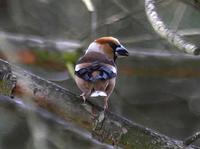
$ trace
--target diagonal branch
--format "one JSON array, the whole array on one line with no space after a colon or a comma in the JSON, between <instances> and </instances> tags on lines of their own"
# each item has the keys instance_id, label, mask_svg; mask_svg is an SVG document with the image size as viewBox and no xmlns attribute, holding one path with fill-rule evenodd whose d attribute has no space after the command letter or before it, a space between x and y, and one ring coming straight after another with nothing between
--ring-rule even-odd
<instances>
[{"instance_id":1,"label":"diagonal branch","mask_svg":"<svg viewBox=\"0 0 200 149\"><path fill-rule=\"evenodd\" d=\"M189 54L198 55L200 54L200 48L196 46L196 45L185 40L184 40L182 36L181 36L176 32L172 30L171 30L166 26L157 12L156 5L155 6L156 1L154 0L145 0L145 9L147 17L148 17L149 21L154 29L161 37L165 39L170 43L179 49L184 51L185 52Z\"/></svg>"},{"instance_id":2,"label":"diagonal branch","mask_svg":"<svg viewBox=\"0 0 200 149\"><path fill-rule=\"evenodd\" d=\"M191 144L200 138L200 132L196 132L196 133L189 137L184 140L184 144L186 145L190 145Z\"/></svg>"},{"instance_id":3,"label":"diagonal branch","mask_svg":"<svg viewBox=\"0 0 200 149\"><path fill-rule=\"evenodd\" d=\"M125 118L108 111L104 113L102 108L88 101L84 104L82 104L82 100L73 93L68 90L57 85L51 82L41 78L33 74L27 72L18 67L11 65L4 61L0 59L0 70L4 72L11 72L16 80L16 86L13 90L11 86L9 93L4 91L5 90L0 90L1 94L6 94L7 96L10 92L12 90L14 96L19 97L24 101L22 102L27 102L27 99L31 100L30 102L35 104L40 107L52 113L62 119L66 121L71 122L90 132L94 138L107 144L111 144L125 148L131 149L133 148L137 149L146 148L150 149L171 148L185 148L183 141L175 140L164 135L158 133L150 129L133 122ZM7 81L8 83L10 78L5 78L0 82L0 86L4 86ZM192 149L197 147L188 145L187 147ZM5 84L1 82L5 80ZM15 84L15 82L13 82L12 86Z\"/></svg>"}]
</instances>

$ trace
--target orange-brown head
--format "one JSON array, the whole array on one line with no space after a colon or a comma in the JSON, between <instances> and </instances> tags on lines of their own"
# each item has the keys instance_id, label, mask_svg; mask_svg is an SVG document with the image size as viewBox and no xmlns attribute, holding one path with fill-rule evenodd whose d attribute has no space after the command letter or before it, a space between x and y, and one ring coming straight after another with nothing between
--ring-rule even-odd
<instances>
[{"instance_id":1,"label":"orange-brown head","mask_svg":"<svg viewBox=\"0 0 200 149\"><path fill-rule=\"evenodd\" d=\"M103 37L96 39L93 43L92 42L86 51L86 53L89 52L99 52L105 54L109 59L113 59L115 61L118 55L119 56L127 56L129 55L128 52L125 47L124 47L120 44L119 40L113 37Z\"/></svg>"}]
</instances>

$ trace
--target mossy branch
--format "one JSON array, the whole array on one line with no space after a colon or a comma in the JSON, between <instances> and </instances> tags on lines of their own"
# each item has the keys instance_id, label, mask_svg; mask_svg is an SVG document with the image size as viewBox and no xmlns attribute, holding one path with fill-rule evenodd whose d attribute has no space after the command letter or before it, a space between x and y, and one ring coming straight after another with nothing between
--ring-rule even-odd
<instances>
[{"instance_id":1,"label":"mossy branch","mask_svg":"<svg viewBox=\"0 0 200 149\"><path fill-rule=\"evenodd\" d=\"M66 121L71 122L87 130L91 133L94 138L105 143L110 144L128 149L139 149L146 148L150 149L171 148L185 148L183 141L173 139L164 135L158 133L150 129L135 123L125 118L108 111L104 113L102 108L88 101L84 105L81 99L75 94L64 88L59 86L56 84L41 78L35 75L25 71L18 67L10 64L0 59L0 72L6 72L1 74L1 82L5 81L5 83L0 83L0 88L4 88L5 84L11 82L12 83L8 92L6 90L6 95L10 95L12 90L12 96L16 96L27 102L27 99L31 99L33 103L42 108L43 108ZM10 81L10 77L4 80L4 76L8 73L16 79L16 81ZM197 147L188 145L187 148L199 148ZM1 94L5 94L4 90L0 90ZM15 87L13 90L13 85Z\"/></svg>"}]
</instances>

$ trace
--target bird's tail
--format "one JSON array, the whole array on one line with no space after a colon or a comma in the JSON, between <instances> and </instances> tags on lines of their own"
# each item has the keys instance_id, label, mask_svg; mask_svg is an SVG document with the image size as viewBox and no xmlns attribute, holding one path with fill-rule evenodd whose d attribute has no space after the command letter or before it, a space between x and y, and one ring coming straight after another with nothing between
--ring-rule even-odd
<instances>
[{"instance_id":1,"label":"bird's tail","mask_svg":"<svg viewBox=\"0 0 200 149\"><path fill-rule=\"evenodd\" d=\"M101 96L104 97L108 95L106 94L108 93L104 92L106 86L106 82L101 80L103 79L101 75L100 76L100 71L95 71L92 73L93 83L94 83L93 86L94 84L93 88L94 86L92 94L91 93L90 97L97 97Z\"/></svg>"},{"instance_id":2,"label":"bird's tail","mask_svg":"<svg viewBox=\"0 0 200 149\"><path fill-rule=\"evenodd\" d=\"M89 96L92 97L100 97L98 96L106 97L107 96L106 92L102 91L96 91L92 92L93 93Z\"/></svg>"},{"instance_id":3,"label":"bird's tail","mask_svg":"<svg viewBox=\"0 0 200 149\"><path fill-rule=\"evenodd\" d=\"M94 82L95 82L102 79L102 76L100 75L100 71L94 71L92 74L91 81Z\"/></svg>"}]
</instances>

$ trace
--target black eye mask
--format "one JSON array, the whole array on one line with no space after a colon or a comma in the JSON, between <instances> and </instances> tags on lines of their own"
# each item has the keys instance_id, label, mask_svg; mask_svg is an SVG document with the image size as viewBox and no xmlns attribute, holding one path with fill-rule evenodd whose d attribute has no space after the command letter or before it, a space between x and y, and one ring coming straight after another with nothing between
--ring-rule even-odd
<instances>
[{"instance_id":1,"label":"black eye mask","mask_svg":"<svg viewBox=\"0 0 200 149\"><path fill-rule=\"evenodd\" d=\"M108 43L111 48L115 51L117 47L120 47L120 45L118 45L112 42L110 42Z\"/></svg>"},{"instance_id":2,"label":"black eye mask","mask_svg":"<svg viewBox=\"0 0 200 149\"><path fill-rule=\"evenodd\" d=\"M112 48L114 52L112 53L114 53L114 57L113 58L115 62L117 58L116 52L116 48L120 47L120 45L118 45L112 42L110 42L108 43L111 48Z\"/></svg>"}]
</instances>

